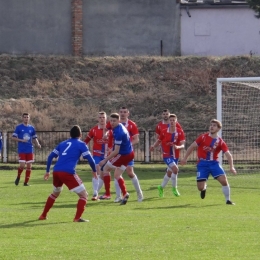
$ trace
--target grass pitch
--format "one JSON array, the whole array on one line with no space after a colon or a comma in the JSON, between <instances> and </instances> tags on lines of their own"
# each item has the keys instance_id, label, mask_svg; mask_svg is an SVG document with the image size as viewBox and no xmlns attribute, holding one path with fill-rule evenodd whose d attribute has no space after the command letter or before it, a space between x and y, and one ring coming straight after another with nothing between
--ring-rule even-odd
<instances>
[{"instance_id":1,"label":"grass pitch","mask_svg":"<svg viewBox=\"0 0 260 260\"><path fill-rule=\"evenodd\" d=\"M195 173L195 166L180 166L178 185L181 196L177 198L172 195L170 181L165 189L165 198L159 198L157 188L161 182L164 175L165 165L136 165L135 171L139 178L145 199L142 203L138 202L132 183L125 173L125 178L130 197L127 205L121 206L113 202L114 197L109 201L88 202L83 218L90 219L90 223L72 223L78 198L74 193L70 193L66 186L50 211L46 221L38 221L46 200L52 190L52 179L46 182L42 179L46 167L34 165L30 187L23 187L24 172L19 186L14 185L16 174L15 165L6 166L2 163L0 178L0 259L96 259L118 259L122 260L149 259L176 259L181 260L192 259L259 259L260 255L259 238L260 240L259 203L260 174L233 176L228 176L231 188L231 199L237 204L233 206L226 205L220 184L211 178L208 182L206 198L202 201L196 188ZM78 171L91 197L92 191L90 169L88 165L78 165ZM114 192L113 181L110 186Z\"/></svg>"}]
</instances>

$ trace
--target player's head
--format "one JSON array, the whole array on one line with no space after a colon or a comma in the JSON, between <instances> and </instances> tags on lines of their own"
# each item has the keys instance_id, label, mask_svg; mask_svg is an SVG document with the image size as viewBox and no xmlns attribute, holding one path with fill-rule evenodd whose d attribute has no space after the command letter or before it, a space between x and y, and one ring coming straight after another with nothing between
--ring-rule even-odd
<instances>
[{"instance_id":1,"label":"player's head","mask_svg":"<svg viewBox=\"0 0 260 260\"><path fill-rule=\"evenodd\" d=\"M171 126L176 126L177 118L178 117L174 114L170 114L169 117L169 122Z\"/></svg>"},{"instance_id":2,"label":"player's head","mask_svg":"<svg viewBox=\"0 0 260 260\"><path fill-rule=\"evenodd\" d=\"M23 113L22 115L22 119L24 124L27 125L30 119L30 114L28 113Z\"/></svg>"},{"instance_id":3,"label":"player's head","mask_svg":"<svg viewBox=\"0 0 260 260\"><path fill-rule=\"evenodd\" d=\"M170 113L169 109L164 109L162 113L162 116L163 120L167 121L169 118Z\"/></svg>"},{"instance_id":4,"label":"player's head","mask_svg":"<svg viewBox=\"0 0 260 260\"><path fill-rule=\"evenodd\" d=\"M105 125L106 124L107 116L106 112L102 111L101 111L99 112L98 113L98 121L100 125Z\"/></svg>"},{"instance_id":5,"label":"player's head","mask_svg":"<svg viewBox=\"0 0 260 260\"><path fill-rule=\"evenodd\" d=\"M127 107L123 106L121 108L120 106L119 113L121 122L122 121L126 120L129 116L129 109L128 111Z\"/></svg>"},{"instance_id":6,"label":"player's head","mask_svg":"<svg viewBox=\"0 0 260 260\"><path fill-rule=\"evenodd\" d=\"M213 119L210 121L210 125L209 130L211 134L215 134L216 133L222 128L222 124L219 120L215 119Z\"/></svg>"},{"instance_id":7,"label":"player's head","mask_svg":"<svg viewBox=\"0 0 260 260\"><path fill-rule=\"evenodd\" d=\"M110 116L110 123L112 128L116 128L114 127L118 126L120 118L120 115L117 113L112 113Z\"/></svg>"},{"instance_id":8,"label":"player's head","mask_svg":"<svg viewBox=\"0 0 260 260\"><path fill-rule=\"evenodd\" d=\"M82 135L81 128L77 125L75 125L71 128L70 133L71 138L80 138Z\"/></svg>"}]
</instances>

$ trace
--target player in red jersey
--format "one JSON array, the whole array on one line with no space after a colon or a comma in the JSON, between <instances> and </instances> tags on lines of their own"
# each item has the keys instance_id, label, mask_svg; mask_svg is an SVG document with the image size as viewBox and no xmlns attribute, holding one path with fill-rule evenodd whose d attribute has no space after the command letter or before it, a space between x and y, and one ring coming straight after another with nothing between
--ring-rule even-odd
<instances>
[{"instance_id":1,"label":"player in red jersey","mask_svg":"<svg viewBox=\"0 0 260 260\"><path fill-rule=\"evenodd\" d=\"M169 127L161 130L160 135L157 141L151 146L150 151L154 151L154 147L155 148L161 145L162 149L163 160L168 165L167 171L163 179L162 184L158 186L159 197L164 197L164 188L171 178L172 181L172 191L175 196L179 198L180 194L177 188L177 182L178 166L177 166L179 158L180 153L180 149L184 148L185 138L184 131L176 127L177 121L177 116L174 114L169 114Z\"/></svg>"},{"instance_id":2,"label":"player in red jersey","mask_svg":"<svg viewBox=\"0 0 260 260\"><path fill-rule=\"evenodd\" d=\"M162 130L168 128L169 126L169 119L170 113L169 109L164 109L162 113L162 121L159 122L156 127L155 131L157 135L157 137L158 139ZM176 123L176 127L181 129L183 130L181 126L177 121Z\"/></svg>"},{"instance_id":3,"label":"player in red jersey","mask_svg":"<svg viewBox=\"0 0 260 260\"><path fill-rule=\"evenodd\" d=\"M121 107L119 111L120 119L120 123L121 123L125 126L129 133L131 142L133 146L139 142L139 133L137 125L132 120L128 119L130 113L128 109L125 106ZM139 181L137 176L134 172L133 165L134 167L134 160L132 160L128 165L126 169L126 171L132 182L134 186L137 193L138 202L142 202L143 198L143 193L141 189ZM120 202L121 200L121 191L117 181L115 179L116 198L113 202ZM111 127L108 122L107 127L107 129L111 129Z\"/></svg>"},{"instance_id":4,"label":"player in red jersey","mask_svg":"<svg viewBox=\"0 0 260 260\"><path fill-rule=\"evenodd\" d=\"M226 203L228 205L235 205L230 199L230 187L224 170L219 163L218 159L218 155L222 150L227 158L230 167L230 171L234 174L237 174L233 164L233 158L224 140L217 135L222 126L221 122L213 118L210 122L209 132L201 135L193 142L187 150L185 155L181 162L182 165L186 164L188 158L192 151L197 148L198 163L197 164L197 185L198 189L201 193L201 198L204 199L205 198L207 185L206 183L210 173L214 179L218 180L222 186L222 191L225 197Z\"/></svg>"},{"instance_id":5,"label":"player in red jersey","mask_svg":"<svg viewBox=\"0 0 260 260\"><path fill-rule=\"evenodd\" d=\"M93 194L92 200L98 200L98 193L103 185L103 178L110 178L110 173L102 173L100 169L99 162L103 160L107 155L109 151L109 146L111 150L112 143L111 145L111 138L105 139L103 139L104 134L106 131L106 125L107 117L106 112L102 111L98 113L98 124L91 129L88 134L84 141L87 145L92 139L93 141L93 145L92 152L95 162L98 175L98 179L97 179L93 176L92 180ZM106 199L110 199L110 194L107 194L107 195ZM109 134L112 135L112 133ZM104 177L107 176L109 177Z\"/></svg>"}]
</instances>

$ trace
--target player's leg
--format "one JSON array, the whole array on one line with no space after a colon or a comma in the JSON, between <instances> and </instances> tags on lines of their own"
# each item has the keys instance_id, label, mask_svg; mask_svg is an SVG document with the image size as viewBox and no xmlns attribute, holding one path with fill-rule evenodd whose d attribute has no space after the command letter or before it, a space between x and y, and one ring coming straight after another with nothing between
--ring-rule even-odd
<instances>
[{"instance_id":1,"label":"player's leg","mask_svg":"<svg viewBox=\"0 0 260 260\"><path fill-rule=\"evenodd\" d=\"M88 194L84 186L84 185L80 187L78 187L75 191L79 197L77 205L77 210L73 221L76 222L87 222L89 221L81 218L81 217L85 209L85 207L87 203Z\"/></svg>"},{"instance_id":2,"label":"player's leg","mask_svg":"<svg viewBox=\"0 0 260 260\"><path fill-rule=\"evenodd\" d=\"M179 197L180 195L180 194L177 188L177 178L179 169L177 165L178 161L178 159L173 159L173 163L172 161L169 165L169 169L170 169L172 173L171 175L172 187L172 191L174 195L174 196Z\"/></svg>"},{"instance_id":3,"label":"player's leg","mask_svg":"<svg viewBox=\"0 0 260 260\"><path fill-rule=\"evenodd\" d=\"M222 191L224 195L225 199L227 205L236 205L230 199L230 187L224 170L218 162L212 165L212 175L215 179L219 181L219 182L222 186Z\"/></svg>"},{"instance_id":4,"label":"player's leg","mask_svg":"<svg viewBox=\"0 0 260 260\"><path fill-rule=\"evenodd\" d=\"M114 202L117 203L122 201L121 192L121 190L117 180L114 178L114 185L116 194L116 198L115 198Z\"/></svg>"},{"instance_id":5,"label":"player's leg","mask_svg":"<svg viewBox=\"0 0 260 260\"><path fill-rule=\"evenodd\" d=\"M101 196L99 196L99 199L103 200L106 199L111 199L110 186L111 178L110 171L111 171L113 167L110 166L112 166L109 161L105 164L105 165L101 167L101 171L103 172L103 178L105 190L105 194Z\"/></svg>"},{"instance_id":6,"label":"player's leg","mask_svg":"<svg viewBox=\"0 0 260 260\"><path fill-rule=\"evenodd\" d=\"M98 175L98 179L94 178L94 174L92 178L92 183L93 193L92 200L98 200L98 193L100 189L101 189L103 185L103 181L101 177L100 178L101 170L99 164L99 162L103 159L105 158L99 156L95 156L93 157L96 165L97 175Z\"/></svg>"},{"instance_id":7,"label":"player's leg","mask_svg":"<svg viewBox=\"0 0 260 260\"><path fill-rule=\"evenodd\" d=\"M17 170L17 175L16 179L14 183L16 184L14 185L18 185L20 180L21 175L25 167L26 162L25 155L26 154L19 154L19 166Z\"/></svg>"},{"instance_id":8,"label":"player's leg","mask_svg":"<svg viewBox=\"0 0 260 260\"><path fill-rule=\"evenodd\" d=\"M47 219L47 215L49 211L52 207L54 204L56 200L60 194L63 188L62 189L63 184L62 180L60 178L58 173L53 172L53 191L49 196L46 201L44 209L40 217L39 216L39 220L45 220Z\"/></svg>"},{"instance_id":9,"label":"player's leg","mask_svg":"<svg viewBox=\"0 0 260 260\"><path fill-rule=\"evenodd\" d=\"M26 154L26 171L25 175L24 186L31 186L28 183L30 179L32 168L32 164L34 161L34 157L33 153L28 153L30 154Z\"/></svg>"},{"instance_id":10,"label":"player's leg","mask_svg":"<svg viewBox=\"0 0 260 260\"><path fill-rule=\"evenodd\" d=\"M121 166L116 168L114 173L114 177L117 181L121 190L121 191L123 195L122 201L121 201L120 205L125 205L127 202L129 197L129 193L127 191L124 179L123 179L122 175L126 168L127 167L123 165Z\"/></svg>"},{"instance_id":11,"label":"player's leg","mask_svg":"<svg viewBox=\"0 0 260 260\"><path fill-rule=\"evenodd\" d=\"M208 166L208 162L202 161L200 161L197 165L197 187L200 192L200 195L201 199L204 199L206 195L207 183L208 178L210 173L210 168Z\"/></svg>"},{"instance_id":12,"label":"player's leg","mask_svg":"<svg viewBox=\"0 0 260 260\"><path fill-rule=\"evenodd\" d=\"M132 160L127 166L126 171L131 180L134 187L137 193L137 198L138 202L142 202L143 200L143 193L141 189L139 181L137 176L134 172L134 160Z\"/></svg>"}]
</instances>

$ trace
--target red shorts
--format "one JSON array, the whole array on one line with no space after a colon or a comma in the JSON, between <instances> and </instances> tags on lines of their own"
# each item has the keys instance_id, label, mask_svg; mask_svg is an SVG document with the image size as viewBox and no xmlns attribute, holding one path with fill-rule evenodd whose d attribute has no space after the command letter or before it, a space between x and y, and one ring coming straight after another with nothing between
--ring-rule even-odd
<instances>
[{"instance_id":1,"label":"red shorts","mask_svg":"<svg viewBox=\"0 0 260 260\"><path fill-rule=\"evenodd\" d=\"M81 185L82 184L82 180L80 178L77 174L70 174L65 172L61 172L55 171L57 172L53 172L53 183L54 187L59 188L57 187L62 187L63 183L64 184L69 188L67 189L71 190Z\"/></svg>"},{"instance_id":2,"label":"red shorts","mask_svg":"<svg viewBox=\"0 0 260 260\"><path fill-rule=\"evenodd\" d=\"M129 154L124 155L118 154L114 157L109 160L112 165L117 167L121 167L123 164L126 168L130 161L131 162L134 158L134 153L133 151Z\"/></svg>"},{"instance_id":3,"label":"red shorts","mask_svg":"<svg viewBox=\"0 0 260 260\"><path fill-rule=\"evenodd\" d=\"M31 163L34 162L34 154L32 153L19 153L19 162Z\"/></svg>"}]
</instances>

